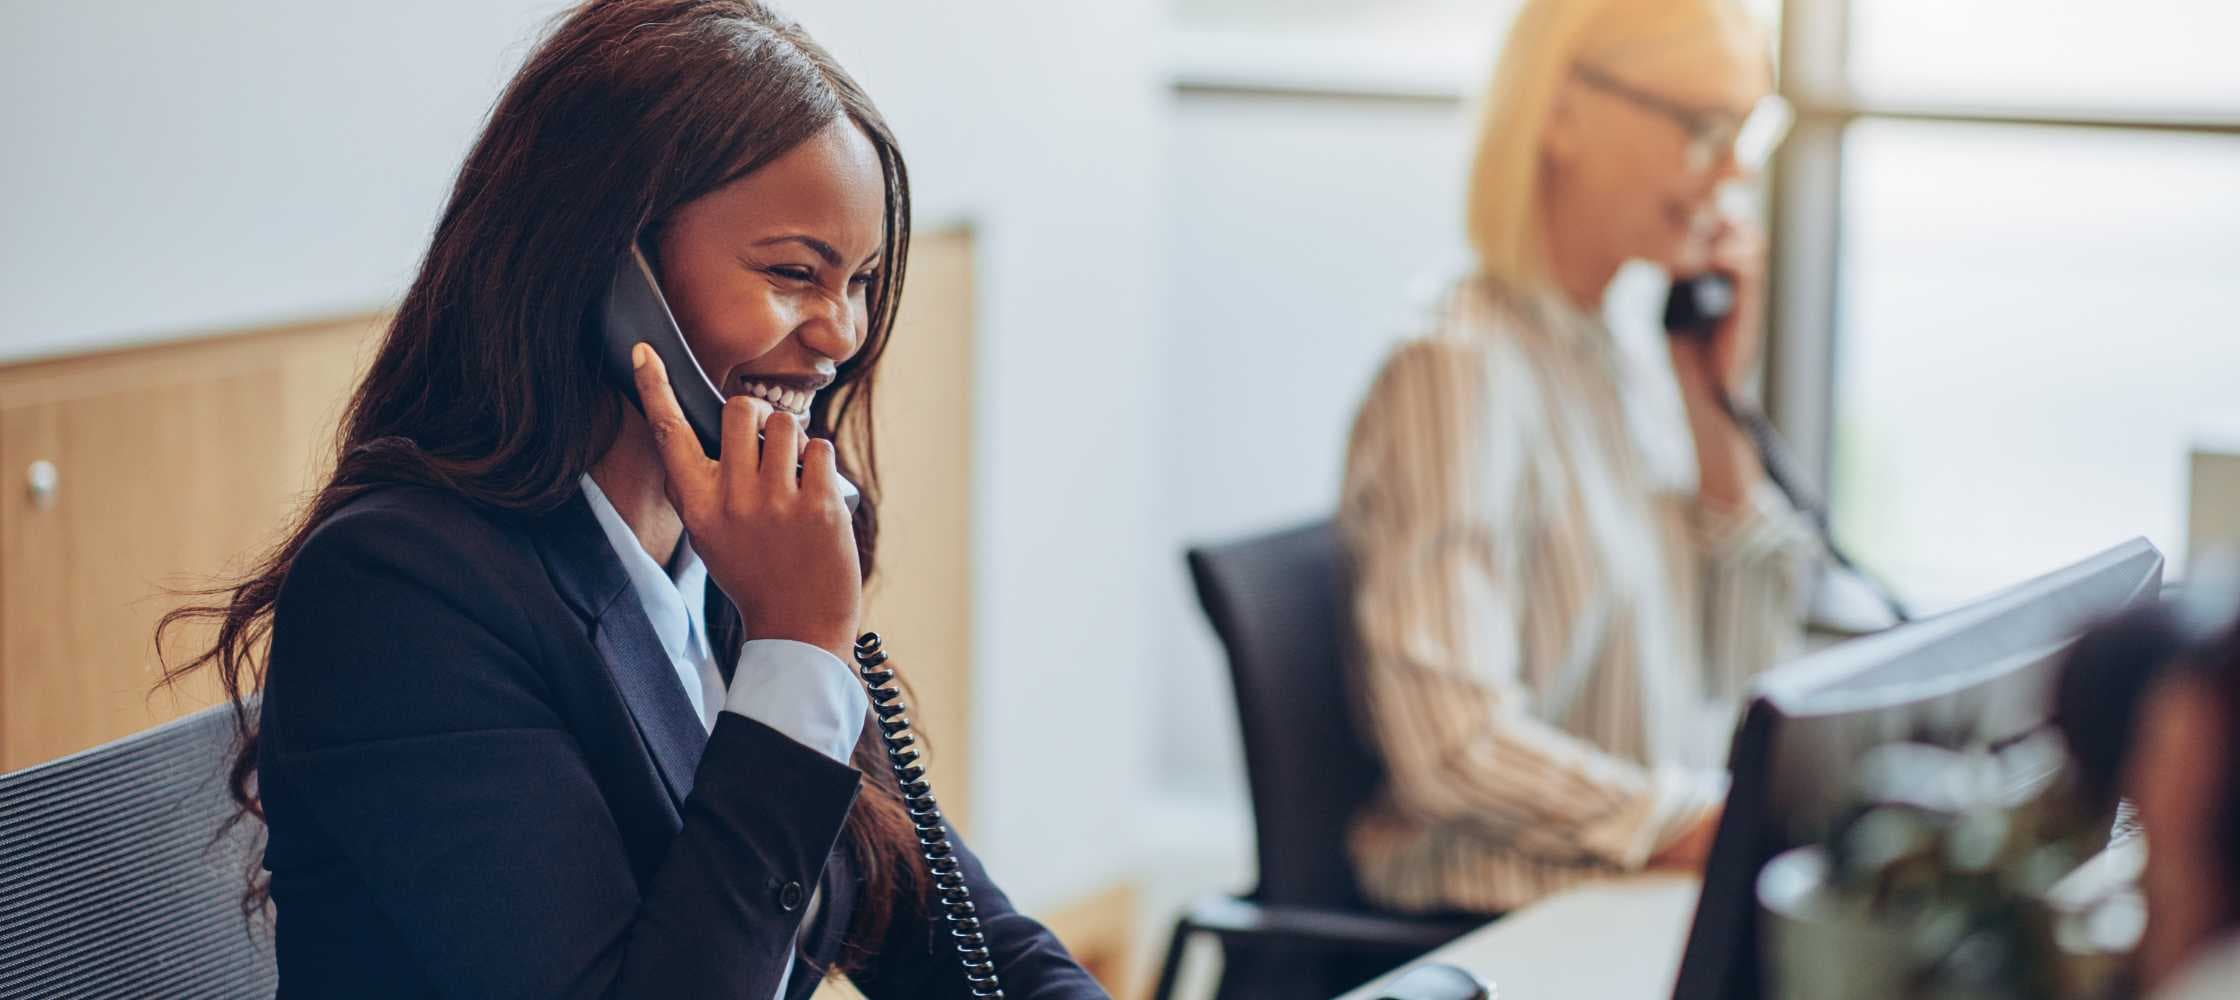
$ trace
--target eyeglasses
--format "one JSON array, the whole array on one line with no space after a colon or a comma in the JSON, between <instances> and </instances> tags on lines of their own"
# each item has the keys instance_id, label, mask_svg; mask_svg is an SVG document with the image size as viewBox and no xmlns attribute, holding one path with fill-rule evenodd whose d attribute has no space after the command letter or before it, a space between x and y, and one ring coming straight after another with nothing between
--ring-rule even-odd
<instances>
[{"instance_id":1,"label":"eyeglasses","mask_svg":"<svg viewBox=\"0 0 2240 1000\"><path fill-rule=\"evenodd\" d=\"M1677 102L1626 83L1602 71L1582 64L1573 67L1574 74L1584 83L1666 118L1681 128L1687 136L1687 167L1695 172L1708 169L1729 154L1744 172L1762 170L1789 128L1794 117L1788 103L1775 94L1761 98L1745 116L1723 109L1697 107Z\"/></svg>"}]
</instances>

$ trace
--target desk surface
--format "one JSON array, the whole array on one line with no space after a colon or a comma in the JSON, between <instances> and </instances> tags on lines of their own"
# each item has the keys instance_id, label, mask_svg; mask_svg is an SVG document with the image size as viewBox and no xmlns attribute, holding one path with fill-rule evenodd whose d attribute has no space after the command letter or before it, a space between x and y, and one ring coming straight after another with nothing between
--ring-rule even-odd
<instances>
[{"instance_id":1,"label":"desk surface","mask_svg":"<svg viewBox=\"0 0 2240 1000\"><path fill-rule=\"evenodd\" d=\"M1562 1000L1566 998L1662 998L1670 995L1701 886L1697 876L1676 873L1646 873L1572 889L1498 920L1433 952L1424 960L1448 963L1471 971L1497 988L1496 996L1521 1000ZM1373 1000L1378 988L1397 975L1397 971L1344 996L1341 1000Z\"/></svg>"}]
</instances>

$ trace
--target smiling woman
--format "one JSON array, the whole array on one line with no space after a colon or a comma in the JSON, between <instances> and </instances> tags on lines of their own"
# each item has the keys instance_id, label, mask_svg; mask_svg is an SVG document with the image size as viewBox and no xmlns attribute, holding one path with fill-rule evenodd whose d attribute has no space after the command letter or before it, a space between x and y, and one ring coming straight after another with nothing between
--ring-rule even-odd
<instances>
[{"instance_id":1,"label":"smiling woman","mask_svg":"<svg viewBox=\"0 0 2240 1000\"><path fill-rule=\"evenodd\" d=\"M284 543L249 577L165 622L216 621L218 643L167 676L213 669L235 701L243 739L233 786L245 812L268 826L267 883L252 878L248 904L275 906L281 997L528 996L803 998L824 975L844 971L870 996L965 996L971 989L928 885L969 886L985 948L966 958L997 971L1011 996L1102 996L1051 934L1014 909L963 844L926 861L855 680L840 660L853 640L880 523L868 419L873 374L893 325L909 241L908 180L892 134L866 94L798 26L749 0L592 0L565 14L505 90L463 167L420 270L345 416L336 469ZM648 350L634 372L643 417L603 371L600 289L635 245L648 253L690 347L725 395L720 459L700 448ZM852 518L835 487L841 473L863 487Z\"/></svg>"}]
</instances>

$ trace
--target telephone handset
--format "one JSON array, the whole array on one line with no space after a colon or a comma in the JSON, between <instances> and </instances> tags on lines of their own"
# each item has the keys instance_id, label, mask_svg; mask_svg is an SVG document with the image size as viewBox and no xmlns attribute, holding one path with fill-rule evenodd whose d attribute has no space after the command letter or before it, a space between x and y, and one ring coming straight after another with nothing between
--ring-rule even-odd
<instances>
[{"instance_id":1,"label":"telephone handset","mask_svg":"<svg viewBox=\"0 0 2240 1000\"><path fill-rule=\"evenodd\" d=\"M1668 333L1674 336L1705 338L1711 336L1736 305L1736 291L1732 279L1716 271L1674 280L1664 308L1663 324Z\"/></svg>"},{"instance_id":2,"label":"telephone handset","mask_svg":"<svg viewBox=\"0 0 2240 1000\"><path fill-rule=\"evenodd\" d=\"M1758 409L1722 392L1718 401L1752 443L1769 478L1789 500L1792 506L1812 520L1824 547L1835 564L1854 576L1883 604L1897 623L1910 620L1909 610L1879 582L1857 566L1834 541L1825 501L1809 487L1798 463L1768 417ZM1674 280L1664 308L1663 323L1669 336L1707 341L1738 304L1733 278L1715 271Z\"/></svg>"},{"instance_id":3,"label":"telephone handset","mask_svg":"<svg viewBox=\"0 0 2240 1000\"><path fill-rule=\"evenodd\" d=\"M610 376L643 413L643 402L638 398L630 358L636 343L646 342L661 360L682 413L710 459L719 457L721 442L721 416L724 399L695 358L671 312L650 264L635 241L617 265L603 307L604 350ZM855 486L842 477L840 487L844 501L853 513L861 495Z\"/></svg>"}]
</instances>

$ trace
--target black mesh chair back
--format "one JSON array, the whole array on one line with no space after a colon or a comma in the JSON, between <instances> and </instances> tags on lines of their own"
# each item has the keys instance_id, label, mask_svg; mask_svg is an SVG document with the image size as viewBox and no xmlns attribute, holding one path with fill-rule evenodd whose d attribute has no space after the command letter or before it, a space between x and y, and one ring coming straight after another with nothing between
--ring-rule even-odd
<instances>
[{"instance_id":1,"label":"black mesh chair back","mask_svg":"<svg viewBox=\"0 0 2240 1000\"><path fill-rule=\"evenodd\" d=\"M271 998L276 987L268 923L246 921L239 906L246 867L259 849L253 821L219 832L235 811L225 783L235 732L230 708L219 706L99 747L0 777L0 998L153 997L176 998Z\"/></svg>"},{"instance_id":2,"label":"black mesh chair back","mask_svg":"<svg viewBox=\"0 0 2240 1000\"><path fill-rule=\"evenodd\" d=\"M1332 522L1322 522L1188 552L1187 559L1201 603L1226 650L1231 669L1255 820L1260 882L1252 898L1261 903L1356 909L1364 906L1345 849L1348 825L1381 779L1381 765L1357 734L1350 714L1345 663L1350 601L1340 542Z\"/></svg>"},{"instance_id":3,"label":"black mesh chair back","mask_svg":"<svg viewBox=\"0 0 2240 1000\"><path fill-rule=\"evenodd\" d=\"M1382 764L1355 729L1347 664L1350 653L1351 584L1340 539L1333 522L1325 521L1188 551L1186 557L1202 605L1226 652L1233 681L1253 809L1259 869L1258 887L1245 897L1209 895L1192 901L1176 925L1153 997L1166 1000L1176 987L1186 946L1195 937L1211 934L1221 942L1223 961L1217 999L1332 996L1483 924L1491 915L1391 913L1366 902L1359 888L1346 847L1351 820L1383 780Z\"/></svg>"}]
</instances>

